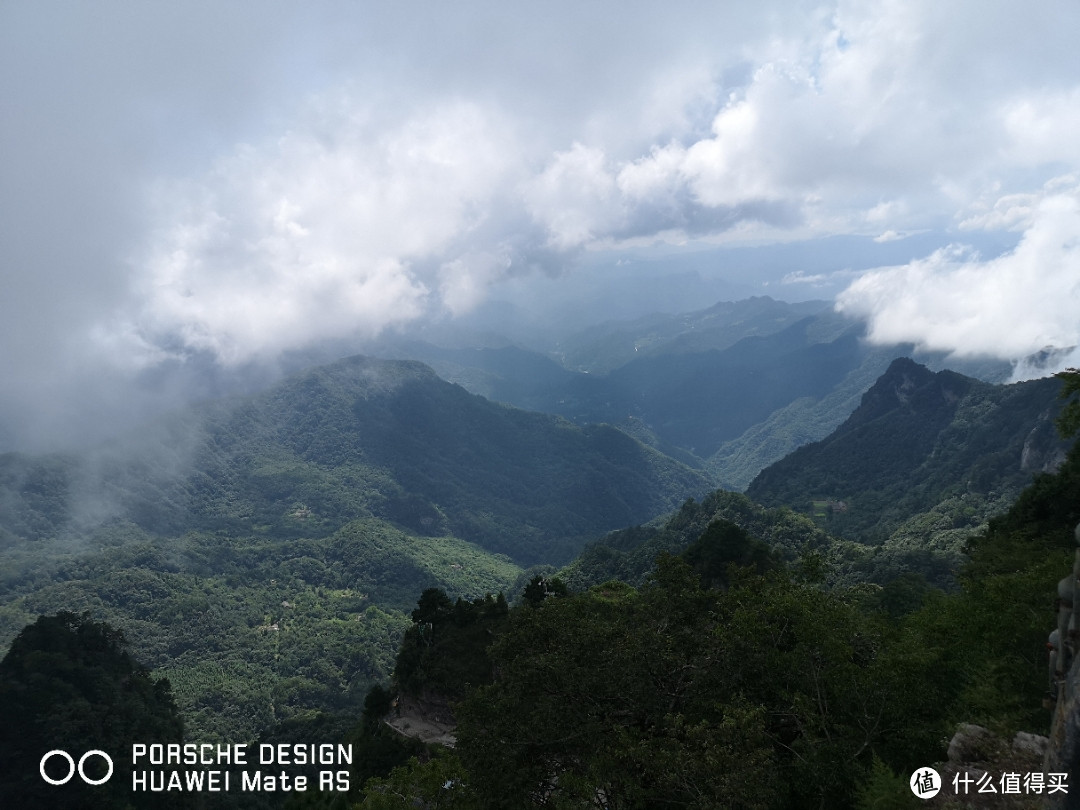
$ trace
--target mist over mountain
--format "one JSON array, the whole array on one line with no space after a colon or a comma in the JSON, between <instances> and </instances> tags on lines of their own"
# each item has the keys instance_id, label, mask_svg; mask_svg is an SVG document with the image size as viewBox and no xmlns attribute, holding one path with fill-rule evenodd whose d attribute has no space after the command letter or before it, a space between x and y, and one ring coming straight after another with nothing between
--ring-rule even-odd
<instances>
[{"instance_id":1,"label":"mist over mountain","mask_svg":"<svg viewBox=\"0 0 1080 810\"><path fill-rule=\"evenodd\" d=\"M526 565L564 563L598 534L655 517L712 488L708 478L608 425L577 426L562 418L493 403L441 379L422 363L353 357L293 375L260 393L207 402L140 426L105 444L61 455L0 454L0 643L6 643L37 614L86 609L125 629L140 660L168 674L195 737L251 737L307 711L357 709L371 685L388 677L405 617L418 589L442 587L473 598L514 588Z\"/></svg>"},{"instance_id":2,"label":"mist over mountain","mask_svg":"<svg viewBox=\"0 0 1080 810\"><path fill-rule=\"evenodd\" d=\"M625 321L612 320L559 340L557 350L546 355L492 334L436 332L429 336L441 342L386 338L373 348L382 356L417 358L432 365L442 376L486 397L527 409L559 414L579 424L602 422L613 424L644 442L711 475L716 483L743 490L760 470L803 444L823 438L855 409L863 393L897 356L913 355L934 368L952 367L995 383L1009 378L1011 365L991 358L958 359L942 353L916 352L912 345L878 346L866 342L862 322L837 313L824 302L789 303L761 296L674 315L658 313Z\"/></svg>"},{"instance_id":3,"label":"mist over mountain","mask_svg":"<svg viewBox=\"0 0 1080 810\"><path fill-rule=\"evenodd\" d=\"M709 487L706 478L608 426L577 427L561 419L497 405L442 380L420 363L355 357L293 377L256 396L210 403L181 413L85 455L36 458L12 454L1 456L3 492L2 530L10 542L76 534L107 518L127 520L155 534L179 534L188 530L247 532L282 538L331 532L358 517L377 516L427 536L448 533L524 562L567 556L595 533L650 517Z\"/></svg>"},{"instance_id":4,"label":"mist over mountain","mask_svg":"<svg viewBox=\"0 0 1080 810\"><path fill-rule=\"evenodd\" d=\"M727 563L798 567L807 553L822 555L831 588L867 583L914 598L894 581L912 575L925 587L953 588L965 546L1038 470L1054 468L1064 448L1052 433L1057 379L1002 386L896 359L878 379L868 379L890 354L860 341L858 325L830 311L808 316L781 302L756 300L712 307L697 315L639 320L634 328L658 335L655 351L602 374L569 370L551 358L492 338L486 347L411 347L438 357L458 378L542 405L553 402L580 420L637 408L640 415L616 425L588 423L493 402L443 379L422 362L357 356L301 371L259 392L210 401L144 424L90 451L40 456L0 455L0 638L9 639L39 614L83 609L126 629L139 658L169 677L194 738L258 734L316 711L357 712L369 687L388 680L416 593L435 588L481 602L499 592L517 596L538 572L569 562L562 575L578 589L616 577L637 586L646 581L659 553L690 554L723 582ZM742 441L748 459L782 452L808 426L827 435L758 475L749 497L716 489L700 458L673 443L694 431L726 431L720 452ZM697 334L727 346L681 351ZM652 448L632 438L635 428Z\"/></svg>"},{"instance_id":5,"label":"mist over mountain","mask_svg":"<svg viewBox=\"0 0 1080 810\"><path fill-rule=\"evenodd\" d=\"M1072 696L1057 670L1080 651L1053 594L1069 595L1080 505L1080 373L1079 4L777 2L730 3L496 2L91 3L0 3L0 644L1 800L15 806L82 805L34 770L43 753L102 752L168 720L168 739L213 743L343 741L357 746L348 795L124 795L123 767L99 795L106 804L268 810L275 807L826 807L847 810L907 806L913 770L940 762L957 723L981 723L996 733L1047 732L1047 706ZM425 701L458 748L439 751L407 737L423 725ZM1051 771L1051 761L979 760L985 774ZM1080 755L1063 762L1075 795Z\"/></svg>"}]
</instances>

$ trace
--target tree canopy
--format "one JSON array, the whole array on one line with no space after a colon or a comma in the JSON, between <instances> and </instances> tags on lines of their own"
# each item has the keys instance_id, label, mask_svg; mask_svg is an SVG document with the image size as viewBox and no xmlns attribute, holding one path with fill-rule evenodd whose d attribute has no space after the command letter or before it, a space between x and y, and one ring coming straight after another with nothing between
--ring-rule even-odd
<instances>
[{"instance_id":1,"label":"tree canopy","mask_svg":"<svg viewBox=\"0 0 1080 810\"><path fill-rule=\"evenodd\" d=\"M56 808L169 807L157 796L131 793L131 745L137 742L180 742L183 726L167 680L156 680L129 655L123 634L105 623L92 620L89 614L62 613L41 617L18 635L0 665L0 768L0 805L11 807L32 806ZM39 775L39 762L45 753L57 749L68 751L77 760L85 751L102 750L113 759L115 770L107 784L91 788L76 777L60 787L46 783ZM104 762L96 758L87 761L87 769L101 767L103 772L90 774L94 778L104 778Z\"/></svg>"}]
</instances>

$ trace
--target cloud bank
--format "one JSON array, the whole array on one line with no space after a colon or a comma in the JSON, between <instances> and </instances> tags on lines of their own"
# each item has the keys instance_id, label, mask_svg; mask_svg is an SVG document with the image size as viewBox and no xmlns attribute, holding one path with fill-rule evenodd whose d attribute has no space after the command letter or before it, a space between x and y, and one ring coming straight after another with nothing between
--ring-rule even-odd
<instances>
[{"instance_id":1,"label":"cloud bank","mask_svg":"<svg viewBox=\"0 0 1080 810\"><path fill-rule=\"evenodd\" d=\"M45 0L0 6L0 88L8 113L0 118L0 371L11 384L0 400L0 417L41 399L62 400L74 381L209 360L229 370L333 339L363 336L432 318L465 316L504 281L524 274L571 275L584 254L620 255L655 243L712 250L852 236L900 250L912 234L940 234L939 245L1004 232L1024 235L1008 255L983 258L949 249L856 279L839 303L869 321L876 340L898 335L927 346L1012 357L1077 344L1073 206L1080 164L1080 65L1074 57L1080 5L1062 0L1030 8L1003 2L793 2L643 4L554 2L513 11L496 2L389 4L325 0L292 9L250 2L114 5ZM852 268L838 264L777 268L768 291L809 287L811 277L842 279Z\"/></svg>"},{"instance_id":2,"label":"cloud bank","mask_svg":"<svg viewBox=\"0 0 1080 810\"><path fill-rule=\"evenodd\" d=\"M491 266L510 262L504 244L486 243L487 254L477 254L471 236L485 228L512 168L513 144L497 121L473 104L447 104L391 123L378 121L376 113L354 108L318 110L312 128L287 134L261 147L245 146L223 159L201 180L161 183L154 196L159 226L143 252L135 257L134 318L119 322L120 333L133 341L126 353L137 363L152 363L175 351L209 352L227 364L263 357L319 340L357 332L369 335L422 314L428 299L438 294L451 310L467 306L472 286L492 272ZM103 329L100 337L116 339L118 333Z\"/></svg>"},{"instance_id":3,"label":"cloud bank","mask_svg":"<svg viewBox=\"0 0 1080 810\"><path fill-rule=\"evenodd\" d=\"M1064 194L1052 183L1053 193L1005 199L986 216L1025 227L1017 249L987 261L958 247L938 251L928 257L902 266L869 272L852 283L837 299L838 310L867 319L869 340L884 344L912 342L925 349L947 351L959 356L987 355L1017 362L1016 376L1020 379L1047 373L1048 368L1024 360L1039 351L1054 354L1049 371L1080 363L1080 186Z\"/></svg>"},{"instance_id":4,"label":"cloud bank","mask_svg":"<svg viewBox=\"0 0 1080 810\"><path fill-rule=\"evenodd\" d=\"M864 277L843 294L841 307L870 320L873 340L913 340L929 347L1011 356L1075 339L1075 327L1056 313L1071 296L1072 253L1046 243L1076 225L1063 200L1039 192L1049 170L1080 164L1074 133L1080 77L1074 70L1050 86L1018 53L1029 42L1014 11L998 3L974 19L927 3L886 3L872 8L841 3L828 13L804 13L791 30L775 31L760 19L745 42L676 70L663 59L636 76L654 118L615 122L610 99L591 99L595 109L537 127L504 87L477 79L449 98L424 93L383 108L349 85L309 97L281 135L238 146L200 177L157 182L151 235L132 256L131 296L94 334L136 367L192 352L208 352L227 365L262 358L327 338L367 334L437 313L466 314L504 277L540 267L554 273L571 266L579 252L666 240L780 239L860 232L883 242L927 228L1029 228L1020 248L1007 258L981 263L944 252ZM1057 44L1053 29L1039 27L1045 53ZM538 91L540 111L550 111L552 87ZM667 76L674 101L658 102Z\"/></svg>"}]
</instances>

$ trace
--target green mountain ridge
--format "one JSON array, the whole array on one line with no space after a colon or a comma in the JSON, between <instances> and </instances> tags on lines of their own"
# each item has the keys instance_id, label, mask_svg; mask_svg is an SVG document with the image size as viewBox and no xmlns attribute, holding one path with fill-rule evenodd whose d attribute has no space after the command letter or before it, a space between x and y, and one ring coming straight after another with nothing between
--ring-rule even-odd
<instances>
[{"instance_id":1,"label":"green mountain ridge","mask_svg":"<svg viewBox=\"0 0 1080 810\"><path fill-rule=\"evenodd\" d=\"M864 394L860 406L828 438L804 446L762 471L747 489L747 496L768 507L787 506L813 519L830 534L866 547L878 547L874 564L856 547L849 547L848 563L856 567L883 566L871 578L888 579L906 568L919 568L941 584L960 563L963 546L983 529L989 518L1003 511L1038 472L1051 472L1064 460L1066 445L1056 434L1054 420L1061 409L1059 379L1049 378L1008 385L992 385L949 371L935 372L902 357Z\"/></svg>"},{"instance_id":2,"label":"green mountain ridge","mask_svg":"<svg viewBox=\"0 0 1080 810\"><path fill-rule=\"evenodd\" d=\"M947 742L959 723L981 723L1003 740L1048 729L1046 635L1057 617L1051 595L1075 553L1073 528L1080 517L1080 450L1074 445L1054 474L1041 473L973 544L957 590L948 595L907 576L882 587L834 584L825 588L810 568L786 568L732 523L714 519L680 558L661 552L649 576L634 586L613 580L573 594L554 586L504 613L485 603L453 606L445 594L423 593L399 664L401 692L449 684L467 695L454 709L456 746L416 758L403 751L363 786L362 808L449 803L452 807L589 807L610 802L643 807L677 802L688 807L836 808L915 807L909 779L916 768L957 766ZM662 528L692 536L717 509L767 513L739 495L715 493L708 509L689 503ZM994 742L970 754L991 772L1045 769L1042 756ZM1058 733L1048 743L1056 768L1076 774L1075 748ZM870 426L893 409L871 396L864 414ZM954 393L960 379L922 379ZM718 565L732 560L743 567L718 578ZM920 372L902 368L887 384L914 378ZM608 545L630 547L637 539L628 532ZM495 639L486 646L476 640L484 628ZM383 693L380 712L390 711L391 696ZM432 677L416 677L419 659ZM364 737L376 745L369 726Z\"/></svg>"},{"instance_id":3,"label":"green mountain ridge","mask_svg":"<svg viewBox=\"0 0 1080 810\"><path fill-rule=\"evenodd\" d=\"M861 396L898 356L914 353L914 346L874 346L862 339L862 323L833 311L824 301L791 304L763 296L733 302L723 301L702 310L675 315L659 313L627 321L610 321L566 338L548 356L491 335L442 335L441 346L416 340L386 340L377 349L384 356L411 357L430 364L443 377L487 398L523 408L561 415L579 424L608 422L662 452L710 475L715 485L743 491L760 471L804 444L826 438L858 405ZM1009 365L984 359L960 361L941 354L921 353L915 356L934 369L952 367L983 380L998 382L1009 377Z\"/></svg>"},{"instance_id":4,"label":"green mountain ridge","mask_svg":"<svg viewBox=\"0 0 1080 810\"><path fill-rule=\"evenodd\" d=\"M707 807L737 800L782 807L839 796L837 806L855 807L871 774L883 795L962 718L1038 730L1045 632L1039 610L1066 560L1063 526L1075 521L1076 450L1057 476L1044 475L1065 457L1053 430L1060 380L997 386L897 359L863 396L857 409L823 441L794 454L755 482L803 488L818 480L849 487L849 501L756 503L744 494L715 490L695 502L680 485L705 479L609 426L585 426L488 402L442 380L423 364L353 358L299 374L263 394L204 405L135 432L92 457L2 457L4 542L0 546L0 640L10 640L37 617L71 609L124 630L134 658L168 678L190 740L291 740L308 728L334 728L362 745L365 776L380 776L357 801L416 795L413 779L434 769L436 789L457 779L490 807L499 795L529 795L554 772L571 806L580 806L611 774L621 794L641 805L676 793ZM396 666L399 686L462 696L456 763L440 756L389 773L414 747L346 727L377 702L388 712L390 695L370 687L391 682ZM509 607L536 561L550 563L594 527L621 520L558 573L567 585L533 577L522 604ZM651 490L659 509L635 519L630 498ZM984 522L1035 474L1036 480L1005 517ZM768 771L782 774L770 799L753 788ZM959 583L950 576L973 548Z\"/></svg>"},{"instance_id":5,"label":"green mountain ridge","mask_svg":"<svg viewBox=\"0 0 1080 810\"><path fill-rule=\"evenodd\" d=\"M1038 473L1051 472L1064 461L1067 444L1056 435L1053 422L1060 410L1060 380L1046 379L1004 386L985 383L948 370L934 372L908 358L895 359L860 398L860 405L823 440L803 446L759 474L745 495L717 490L697 502L688 501L676 512L644 525L613 531L589 546L559 574L572 587L585 588L614 578L637 586L645 581L659 552L682 553L714 521L729 521L776 550L789 562L808 549L828 559L831 581L850 585L868 581L884 584L913 571L940 587L953 588L965 546L986 528L988 519L1007 510L1022 488Z\"/></svg>"},{"instance_id":6,"label":"green mountain ridge","mask_svg":"<svg viewBox=\"0 0 1080 810\"><path fill-rule=\"evenodd\" d=\"M248 739L311 711L357 711L369 686L388 678L415 592L435 586L474 598L511 589L527 565L565 561L602 532L647 520L710 488L707 478L607 425L575 426L565 419L494 404L441 379L421 363L351 358L295 375L261 394L202 404L138 429L90 453L37 457L0 455L0 646L38 616L64 610L90 613L126 631L137 659L169 676L192 738Z\"/></svg>"},{"instance_id":7,"label":"green mountain ridge","mask_svg":"<svg viewBox=\"0 0 1080 810\"><path fill-rule=\"evenodd\" d=\"M823 398L861 363L867 350L860 342L861 326L828 312L824 315L782 320L775 332L753 327L735 342L720 341L721 348L704 345L695 350L641 355L604 374L569 371L548 358L514 347L445 350L414 345L409 350L436 364L442 374L490 397L515 406L563 416L577 424L604 423L619 425L636 422L635 430L657 446L703 458L799 397Z\"/></svg>"},{"instance_id":8,"label":"green mountain ridge","mask_svg":"<svg viewBox=\"0 0 1080 810\"><path fill-rule=\"evenodd\" d=\"M676 315L656 314L627 321L608 321L564 338L559 344L556 354L566 368L593 373L608 373L641 356L695 353L710 350L723 350L747 337L773 334L807 317L820 314L831 306L826 301L811 301L791 304L764 295L736 301L722 301L702 310Z\"/></svg>"},{"instance_id":9,"label":"green mountain ridge","mask_svg":"<svg viewBox=\"0 0 1080 810\"><path fill-rule=\"evenodd\" d=\"M14 454L0 455L0 535L6 543L79 533L92 519L123 518L154 534L177 534L187 530L245 532L281 538L328 534L353 519L376 516L419 535L451 534L527 563L567 558L597 534L671 510L683 497L710 489L706 477L637 442L611 426L576 426L560 418L497 405L446 382L421 363L354 357L289 378L261 395L199 406L109 445L92 457L60 456L36 459Z\"/></svg>"},{"instance_id":10,"label":"green mountain ridge","mask_svg":"<svg viewBox=\"0 0 1080 810\"><path fill-rule=\"evenodd\" d=\"M610 533L591 544L572 562L559 571L559 576L571 588L580 591L614 579L635 586L643 584L653 570L656 558L662 553L680 554L703 535L713 523L731 523L762 542L788 562L793 562L805 551L826 550L836 542L809 519L786 508L767 509L739 493L717 490L698 501L688 500L676 512L641 526L631 527Z\"/></svg>"}]
</instances>

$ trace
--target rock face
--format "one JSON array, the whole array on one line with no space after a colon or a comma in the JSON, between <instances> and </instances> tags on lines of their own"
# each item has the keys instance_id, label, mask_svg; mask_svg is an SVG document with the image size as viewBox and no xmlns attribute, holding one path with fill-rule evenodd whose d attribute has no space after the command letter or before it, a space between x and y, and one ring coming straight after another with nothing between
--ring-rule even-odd
<instances>
[{"instance_id":1,"label":"rock face","mask_svg":"<svg viewBox=\"0 0 1080 810\"><path fill-rule=\"evenodd\" d=\"M984 727L972 724L961 724L949 743L947 761L933 765L941 777L941 791L934 797L925 801L923 806L953 810L964 808L995 810L1042 810L1046 796L1023 793L1023 776L1043 769L1043 753L1047 746L1047 738L1024 732L1019 732L1010 744ZM1004 774L1017 774L1019 793L1004 793L1001 783ZM980 783L993 785L996 792L980 792Z\"/></svg>"},{"instance_id":2,"label":"rock face","mask_svg":"<svg viewBox=\"0 0 1080 810\"><path fill-rule=\"evenodd\" d=\"M1044 759L1048 747L1049 739L1046 737L1025 732L1018 732L1015 737L1012 744L1012 750L1015 755L1020 756L1027 756L1041 760Z\"/></svg>"},{"instance_id":3,"label":"rock face","mask_svg":"<svg viewBox=\"0 0 1080 810\"><path fill-rule=\"evenodd\" d=\"M1066 459L1065 449L1058 439L1051 414L1047 411L1040 415L1039 420L1029 433L1024 443L1021 455L1020 468L1026 471L1053 473L1059 469Z\"/></svg>"},{"instance_id":4,"label":"rock face","mask_svg":"<svg viewBox=\"0 0 1080 810\"><path fill-rule=\"evenodd\" d=\"M1059 793L1047 798L1046 807L1052 810L1080 810L1080 708L1080 632L1080 600L1077 593L1077 579L1080 574L1080 548L1078 548L1072 572L1059 583L1057 625L1049 635L1050 661L1050 698L1053 708L1050 737L1042 767L1045 772L1067 773L1070 792L1065 795ZM1076 541L1080 547L1080 523L1075 530Z\"/></svg>"},{"instance_id":5,"label":"rock face","mask_svg":"<svg viewBox=\"0 0 1080 810\"><path fill-rule=\"evenodd\" d=\"M987 729L977 725L965 723L959 726L948 746L948 761L955 764L972 763L987 763L1000 758L1005 754L1006 750L1003 740L994 735Z\"/></svg>"}]
</instances>

